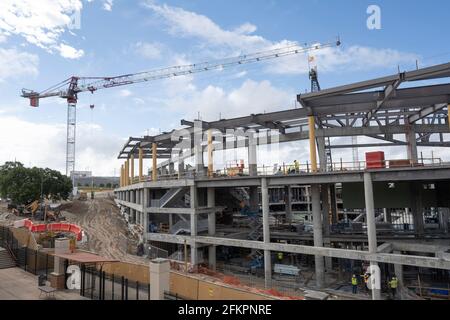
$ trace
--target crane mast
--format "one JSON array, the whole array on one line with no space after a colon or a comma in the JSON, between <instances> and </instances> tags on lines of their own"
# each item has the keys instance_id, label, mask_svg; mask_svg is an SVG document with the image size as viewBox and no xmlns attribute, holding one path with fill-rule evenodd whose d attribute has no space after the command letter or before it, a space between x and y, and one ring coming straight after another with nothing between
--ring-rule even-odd
<instances>
[{"instance_id":1,"label":"crane mast","mask_svg":"<svg viewBox=\"0 0 450 320\"><path fill-rule=\"evenodd\" d=\"M110 77L85 77L73 76L41 92L26 89L22 89L21 97L28 98L32 107L38 107L40 99L51 97L57 97L67 99L67 134L66 157L66 175L69 176L75 169L76 118L76 106L78 98L78 94L84 92L94 92L98 90L139 83L152 81L215 70L220 70L242 65L264 61L319 50L325 48L338 46L341 44L339 38L337 41L321 44L316 44L302 47L296 44L250 54L208 62L177 66L141 72Z\"/></svg>"}]
</instances>

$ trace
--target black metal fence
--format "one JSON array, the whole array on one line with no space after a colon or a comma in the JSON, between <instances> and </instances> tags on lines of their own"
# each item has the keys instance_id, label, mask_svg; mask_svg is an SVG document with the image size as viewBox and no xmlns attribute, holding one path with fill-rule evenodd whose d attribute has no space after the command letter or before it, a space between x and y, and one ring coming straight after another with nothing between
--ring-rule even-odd
<instances>
[{"instance_id":1,"label":"black metal fence","mask_svg":"<svg viewBox=\"0 0 450 320\"><path fill-rule=\"evenodd\" d=\"M150 284L146 283L140 283L137 281L130 281L125 277L112 274L108 274L100 269L95 268L95 266L81 265L81 282L80 295L91 299L100 300L150 300Z\"/></svg>"},{"instance_id":2,"label":"black metal fence","mask_svg":"<svg viewBox=\"0 0 450 320\"><path fill-rule=\"evenodd\" d=\"M80 284L80 295L95 300L150 300L150 283L141 283L137 281L131 281L127 278L113 274L109 274L93 265L85 264L80 264L81 275ZM35 275L45 275L47 278L54 270L54 256L48 253L20 246L9 227L0 226L0 246L6 248L13 257L18 267ZM180 300L179 296L165 293L165 298L171 300ZM64 260L65 267L64 270L67 270L69 260Z\"/></svg>"}]
</instances>

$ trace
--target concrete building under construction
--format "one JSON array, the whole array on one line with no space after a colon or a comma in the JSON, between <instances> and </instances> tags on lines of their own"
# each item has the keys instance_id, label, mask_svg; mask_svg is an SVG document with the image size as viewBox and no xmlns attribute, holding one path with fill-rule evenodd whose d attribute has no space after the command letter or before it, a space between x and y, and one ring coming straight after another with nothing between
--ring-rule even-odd
<instances>
[{"instance_id":1,"label":"concrete building under construction","mask_svg":"<svg viewBox=\"0 0 450 320\"><path fill-rule=\"evenodd\" d=\"M296 96L301 108L213 121L181 121L183 128L153 136L129 139L119 154L119 159L125 159L121 171L120 187L115 190L116 201L132 222L143 226L143 238L147 246L183 260L188 258L191 268L203 263L213 270L222 265L234 265L237 270L258 271L266 286L271 288L274 275L311 266L316 288L321 289L330 285L331 275L350 279L365 263L372 275L379 269L380 277L373 277L372 297L379 300L384 281L394 274L399 278L400 286L422 281L448 283L450 278L450 246L449 223L450 163L437 158L425 159L418 152L418 147L450 147L449 133L450 83L444 82L450 75L449 63ZM309 140L309 160L305 163L282 163L267 168L257 158L258 146L272 146L301 140ZM378 151L391 146L405 146L404 159L389 159L389 153L377 152L367 153L365 161L342 162L332 158L332 149L376 147ZM249 160L220 168L214 168L214 157L217 150L246 148ZM371 143L331 144L333 137L371 137ZM150 161L150 169L144 173L144 161ZM195 165L186 165L191 158Z\"/></svg>"}]
</instances>

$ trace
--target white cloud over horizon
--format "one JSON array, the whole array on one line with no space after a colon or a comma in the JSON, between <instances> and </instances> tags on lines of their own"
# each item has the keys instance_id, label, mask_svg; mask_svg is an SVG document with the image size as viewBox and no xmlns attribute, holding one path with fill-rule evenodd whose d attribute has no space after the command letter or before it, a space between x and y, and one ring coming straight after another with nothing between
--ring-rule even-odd
<instances>
[{"instance_id":1,"label":"white cloud over horizon","mask_svg":"<svg viewBox=\"0 0 450 320\"><path fill-rule=\"evenodd\" d=\"M0 143L2 146L2 152L0 152L0 164L9 161L17 161L21 162L26 166L31 166L48 167L60 171L65 174L66 128L66 123L36 123L21 119L19 117L6 114L0 117ZM117 159L117 154L124 143L125 139L104 131L98 124L90 124L81 122L77 124L76 170L92 170L94 175L103 176L112 176L116 167L116 175L121 162Z\"/></svg>"}]
</instances>

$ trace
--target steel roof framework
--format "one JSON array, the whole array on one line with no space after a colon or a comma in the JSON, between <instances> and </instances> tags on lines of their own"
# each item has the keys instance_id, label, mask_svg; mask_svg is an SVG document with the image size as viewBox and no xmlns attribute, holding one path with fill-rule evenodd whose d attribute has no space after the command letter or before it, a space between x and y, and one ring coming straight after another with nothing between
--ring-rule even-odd
<instances>
[{"instance_id":1,"label":"steel roof framework","mask_svg":"<svg viewBox=\"0 0 450 320\"><path fill-rule=\"evenodd\" d=\"M252 114L247 116L208 122L202 121L202 129L214 129L223 133L223 138L225 143L227 129L251 129L257 131L274 129L280 132L280 142L285 142L308 139L307 117L313 115L320 121L315 134L319 137L366 136L383 141L383 143L368 144L363 142L355 147L406 145L405 141L397 139L395 135L407 133L412 130L415 134L417 146L450 147L450 142L446 140L444 134L450 132L448 124L448 106L450 102L450 83L403 88L399 88L403 83L445 78L450 77L450 63L431 67L328 89L317 92L298 95L297 99L302 107L263 114ZM163 159L168 159L179 141L172 141L172 134L177 134L184 130L190 134L193 142L194 121L181 120L182 129L174 130L157 135L138 138L130 137L120 152L118 159L128 159L131 154L138 155L138 148L142 146L144 158L151 158L151 145L154 141L157 145L157 157ZM332 145L331 148L351 148L355 145Z\"/></svg>"}]
</instances>

